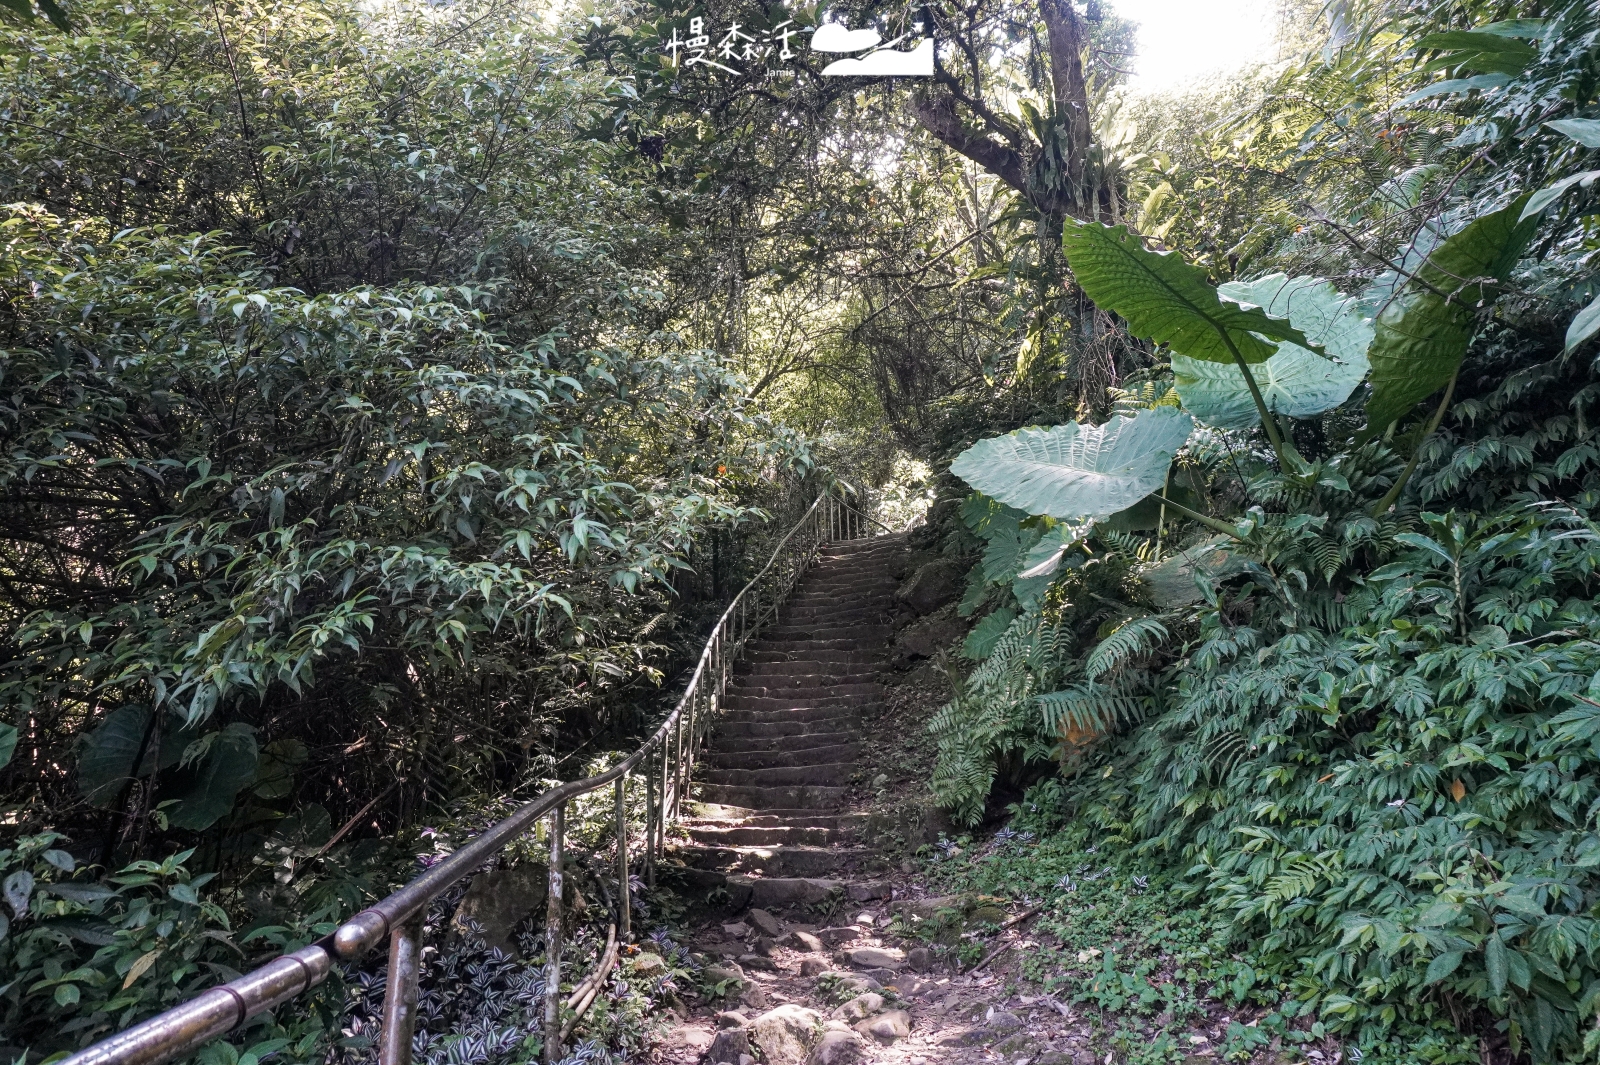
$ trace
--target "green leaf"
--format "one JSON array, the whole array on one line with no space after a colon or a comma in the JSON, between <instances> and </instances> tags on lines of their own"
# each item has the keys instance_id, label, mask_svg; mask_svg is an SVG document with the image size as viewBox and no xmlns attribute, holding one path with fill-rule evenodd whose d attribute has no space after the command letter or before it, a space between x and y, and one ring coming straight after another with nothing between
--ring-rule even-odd
<instances>
[{"instance_id":1,"label":"green leaf","mask_svg":"<svg viewBox=\"0 0 1600 1065\"><path fill-rule=\"evenodd\" d=\"M1538 54L1535 46L1501 34L1480 29L1469 31L1449 31L1427 35L1418 41L1416 47L1422 50L1439 50L1446 53L1426 64L1426 70L1457 66L1477 71L1510 75L1521 73Z\"/></svg>"},{"instance_id":2,"label":"green leaf","mask_svg":"<svg viewBox=\"0 0 1600 1065\"><path fill-rule=\"evenodd\" d=\"M970 660L979 661L987 658L1000 638L1015 620L1017 613L1009 608L1002 608L990 614L977 623L968 634L962 645L962 655Z\"/></svg>"},{"instance_id":3,"label":"green leaf","mask_svg":"<svg viewBox=\"0 0 1600 1065\"><path fill-rule=\"evenodd\" d=\"M1581 310L1569 326L1565 340L1565 351L1570 352L1594 335L1600 328L1600 296Z\"/></svg>"},{"instance_id":4,"label":"green leaf","mask_svg":"<svg viewBox=\"0 0 1600 1065\"><path fill-rule=\"evenodd\" d=\"M1334 359L1364 362L1373 336L1373 323L1362 312L1355 298L1342 296L1328 280L1309 276L1289 277L1282 273L1273 273L1248 282L1231 282L1219 286L1217 291L1224 299L1258 307L1275 318L1288 319L1291 325L1303 332L1308 340Z\"/></svg>"},{"instance_id":5,"label":"green leaf","mask_svg":"<svg viewBox=\"0 0 1600 1065\"><path fill-rule=\"evenodd\" d=\"M1407 95L1398 102L1402 105L1413 104L1434 96L1497 88L1507 85L1513 80L1511 75L1496 73L1475 75L1467 78L1448 79L1426 86Z\"/></svg>"},{"instance_id":6,"label":"green leaf","mask_svg":"<svg viewBox=\"0 0 1600 1065\"><path fill-rule=\"evenodd\" d=\"M173 826L193 830L208 828L228 813L238 792L256 778L258 763L258 750L253 730L241 723L232 723L216 736L199 766L192 784L181 797L168 819Z\"/></svg>"},{"instance_id":7,"label":"green leaf","mask_svg":"<svg viewBox=\"0 0 1600 1065\"><path fill-rule=\"evenodd\" d=\"M1358 364L1328 360L1295 345L1285 344L1269 361L1249 367L1269 411L1298 418L1310 417L1338 407L1348 398L1368 372L1365 358ZM1241 429L1254 427L1260 423L1260 414L1237 366L1203 362L1174 354L1171 360L1175 385L1185 409L1207 424L1222 428Z\"/></svg>"},{"instance_id":8,"label":"green leaf","mask_svg":"<svg viewBox=\"0 0 1600 1065\"><path fill-rule=\"evenodd\" d=\"M1546 126L1559 132L1589 148L1600 148L1600 119L1573 119L1553 120L1545 123Z\"/></svg>"},{"instance_id":9,"label":"green leaf","mask_svg":"<svg viewBox=\"0 0 1600 1065\"><path fill-rule=\"evenodd\" d=\"M1023 559L1040 538L1041 532L1036 528L1022 528L1015 522L1007 522L1002 518L989 526L987 542L981 565L984 579L991 583L1009 583L1021 568Z\"/></svg>"},{"instance_id":10,"label":"green leaf","mask_svg":"<svg viewBox=\"0 0 1600 1065\"><path fill-rule=\"evenodd\" d=\"M1103 426L1080 426L1076 421L1049 429L1028 429L978 442L961 454L951 465L951 472L993 498L1035 514L1046 514L1062 520L1109 516L1136 503L1163 484L1172 458L1193 430L1190 416L1170 407L1142 410L1132 417L1115 416Z\"/></svg>"},{"instance_id":11,"label":"green leaf","mask_svg":"<svg viewBox=\"0 0 1600 1065\"><path fill-rule=\"evenodd\" d=\"M148 748L140 765L136 768L134 763L144 739L151 715L149 707L141 705L127 705L112 711L101 726L89 735L83 747L78 766L79 786L86 798L96 806L111 802L128 778L146 776L155 769L155 751Z\"/></svg>"},{"instance_id":12,"label":"green leaf","mask_svg":"<svg viewBox=\"0 0 1600 1065\"><path fill-rule=\"evenodd\" d=\"M1529 199L1520 217L1525 219L1541 212L1564 193L1568 189L1575 185L1587 188L1600 176L1600 170L1593 170L1571 175L1533 194Z\"/></svg>"},{"instance_id":13,"label":"green leaf","mask_svg":"<svg viewBox=\"0 0 1600 1065\"><path fill-rule=\"evenodd\" d=\"M12 759L18 742L19 732L14 726L8 724L0 723L0 769L4 768Z\"/></svg>"},{"instance_id":14,"label":"green leaf","mask_svg":"<svg viewBox=\"0 0 1600 1065\"><path fill-rule=\"evenodd\" d=\"M1413 276L1378 316L1374 340L1369 353L1373 393L1368 405L1368 433L1379 432L1447 383L1457 370L1473 336L1478 311L1494 299L1497 282L1506 279L1537 227L1537 218L1520 218L1526 195L1501 210L1479 218L1435 246Z\"/></svg>"},{"instance_id":15,"label":"green leaf","mask_svg":"<svg viewBox=\"0 0 1600 1065\"><path fill-rule=\"evenodd\" d=\"M1172 350L1195 360L1233 364L1236 354L1247 364L1265 362L1276 351L1270 340L1287 340L1309 348L1315 345L1288 321L1273 319L1261 310L1222 300L1201 271L1173 253L1153 252L1144 247L1142 238L1124 228L1068 221L1063 236L1063 245L1076 281L1096 304L1123 317L1132 335L1170 346Z\"/></svg>"},{"instance_id":16,"label":"green leaf","mask_svg":"<svg viewBox=\"0 0 1600 1065\"><path fill-rule=\"evenodd\" d=\"M1434 957L1430 962L1427 968L1424 979L1424 984L1434 984L1446 978L1458 968L1462 961L1464 956L1462 951L1450 951Z\"/></svg>"},{"instance_id":17,"label":"green leaf","mask_svg":"<svg viewBox=\"0 0 1600 1065\"><path fill-rule=\"evenodd\" d=\"M1311 277L1290 278L1280 272L1249 282L1233 282L1218 287L1223 298L1259 308L1275 317L1286 318L1333 358L1325 358L1304 347L1286 342L1266 361L1250 368L1269 411L1294 417L1309 417L1337 407L1346 400L1369 371L1366 352L1373 335L1373 324L1362 314L1355 299L1341 296L1327 280ZM1174 354L1172 362L1176 386L1185 408L1203 421L1224 428L1250 428L1259 424L1259 412L1237 365L1202 362Z\"/></svg>"},{"instance_id":18,"label":"green leaf","mask_svg":"<svg viewBox=\"0 0 1600 1065\"><path fill-rule=\"evenodd\" d=\"M1508 976L1508 951L1497 932L1485 942L1485 962L1492 992L1496 998L1504 994Z\"/></svg>"},{"instance_id":19,"label":"green leaf","mask_svg":"<svg viewBox=\"0 0 1600 1065\"><path fill-rule=\"evenodd\" d=\"M1012 584L1012 593L1024 610L1033 611L1062 568L1075 568L1082 565L1084 556L1080 553L1069 557L1068 552L1081 541L1084 527L1062 524L1049 531L1027 553L1022 561L1020 571Z\"/></svg>"}]
</instances>

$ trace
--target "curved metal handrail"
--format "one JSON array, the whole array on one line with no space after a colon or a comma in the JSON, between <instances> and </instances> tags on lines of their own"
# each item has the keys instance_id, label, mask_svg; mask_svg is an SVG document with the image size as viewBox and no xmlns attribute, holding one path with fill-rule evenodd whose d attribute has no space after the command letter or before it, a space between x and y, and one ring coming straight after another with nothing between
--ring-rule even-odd
<instances>
[{"instance_id":1,"label":"curved metal handrail","mask_svg":"<svg viewBox=\"0 0 1600 1065\"><path fill-rule=\"evenodd\" d=\"M664 846L666 822L677 819L699 746L721 704L732 666L749 641L780 607L823 543L862 538L867 522L890 529L826 492L819 497L778 543L766 564L730 601L707 640L680 700L651 737L606 772L551 788L385 898L348 919L330 935L69 1056L61 1065L158 1065L187 1054L254 1017L301 994L325 980L336 962L353 962L389 936L390 952L379 1053L379 1065L409 1065L415 1021L422 917L427 905L547 815L551 850L546 937L545 1062L555 1062L560 1056L560 937L565 808L572 799L615 785L620 938L629 938L628 834L625 810L627 776L644 764L647 778L644 862L653 886L656 861ZM615 950L606 952L603 967L615 962Z\"/></svg>"}]
</instances>

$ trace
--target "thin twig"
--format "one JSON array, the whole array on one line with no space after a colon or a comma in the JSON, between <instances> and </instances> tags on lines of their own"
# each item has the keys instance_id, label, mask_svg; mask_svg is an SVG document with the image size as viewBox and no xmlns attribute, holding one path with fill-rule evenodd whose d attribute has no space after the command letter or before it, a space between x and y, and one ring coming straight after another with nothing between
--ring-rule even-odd
<instances>
[{"instance_id":1,"label":"thin twig","mask_svg":"<svg viewBox=\"0 0 1600 1065\"><path fill-rule=\"evenodd\" d=\"M400 779L391 784L387 789L371 800L365 805L336 832L324 845L316 851L313 857L320 857L335 845L350 831L358 824L371 809L397 789L405 780Z\"/></svg>"}]
</instances>

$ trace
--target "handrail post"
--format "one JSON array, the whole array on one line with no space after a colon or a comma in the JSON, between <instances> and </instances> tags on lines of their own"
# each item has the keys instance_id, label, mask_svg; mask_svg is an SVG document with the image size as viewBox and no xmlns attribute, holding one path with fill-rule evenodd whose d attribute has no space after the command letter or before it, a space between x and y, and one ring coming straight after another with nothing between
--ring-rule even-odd
<instances>
[{"instance_id":1,"label":"handrail post","mask_svg":"<svg viewBox=\"0 0 1600 1065\"><path fill-rule=\"evenodd\" d=\"M555 807L550 816L550 852L545 945L546 955L542 1059L545 1065L553 1065L561 1059L560 1007L561 954L562 946L562 909L564 849L563 844L565 802Z\"/></svg>"},{"instance_id":2,"label":"handrail post","mask_svg":"<svg viewBox=\"0 0 1600 1065\"><path fill-rule=\"evenodd\" d=\"M619 909L619 934L621 943L631 941L630 897L626 795L627 773L616 780L615 787Z\"/></svg>"},{"instance_id":3,"label":"handrail post","mask_svg":"<svg viewBox=\"0 0 1600 1065\"><path fill-rule=\"evenodd\" d=\"M424 909L393 929L390 938L390 947L379 1052L379 1065L410 1065L416 1021Z\"/></svg>"},{"instance_id":4,"label":"handrail post","mask_svg":"<svg viewBox=\"0 0 1600 1065\"><path fill-rule=\"evenodd\" d=\"M656 752L652 749L644 758L646 773L644 859L645 867L646 885L652 890L655 886L655 871L654 848L656 809L656 776L655 766Z\"/></svg>"}]
</instances>

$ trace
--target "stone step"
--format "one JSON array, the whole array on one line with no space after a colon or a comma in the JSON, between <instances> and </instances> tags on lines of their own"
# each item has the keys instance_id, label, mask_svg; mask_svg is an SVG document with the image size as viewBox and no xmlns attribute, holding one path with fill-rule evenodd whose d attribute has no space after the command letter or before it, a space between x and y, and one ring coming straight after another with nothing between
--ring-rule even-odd
<instances>
[{"instance_id":1,"label":"stone step","mask_svg":"<svg viewBox=\"0 0 1600 1065\"><path fill-rule=\"evenodd\" d=\"M859 747L861 737L858 731L844 730L833 732L812 732L797 734L766 734L758 728L753 735L744 736L721 734L716 735L714 746L705 756L707 760L724 753L732 755L754 755L778 752L791 752L798 753L802 750L842 747Z\"/></svg>"},{"instance_id":2,"label":"stone step","mask_svg":"<svg viewBox=\"0 0 1600 1065\"><path fill-rule=\"evenodd\" d=\"M809 719L794 717L778 720L742 720L732 721L724 719L715 726L715 743L719 745L726 740L743 742L750 740L797 741L802 738L809 744L819 744L822 737L848 735L853 740L860 736L852 727L859 719L856 715Z\"/></svg>"},{"instance_id":3,"label":"stone step","mask_svg":"<svg viewBox=\"0 0 1600 1065\"><path fill-rule=\"evenodd\" d=\"M740 711L771 712L794 709L816 709L825 708L839 710L873 705L880 701L881 694L861 694L818 695L808 696L793 694L778 696L749 696L730 694L724 701L729 716L736 716Z\"/></svg>"},{"instance_id":4,"label":"stone step","mask_svg":"<svg viewBox=\"0 0 1600 1065\"><path fill-rule=\"evenodd\" d=\"M840 664L841 668L829 670L824 663L785 661L743 664L735 673L735 683L752 683L767 687L813 687L822 685L876 683L879 675L878 670L864 671L859 668Z\"/></svg>"},{"instance_id":5,"label":"stone step","mask_svg":"<svg viewBox=\"0 0 1600 1065\"><path fill-rule=\"evenodd\" d=\"M845 705L826 705L822 704L799 706L774 700L774 707L769 709L731 709L725 712L721 720L729 725L783 725L796 721L814 724L823 721L844 722L846 727L853 726L860 718L863 704Z\"/></svg>"},{"instance_id":6,"label":"stone step","mask_svg":"<svg viewBox=\"0 0 1600 1065\"><path fill-rule=\"evenodd\" d=\"M764 637L755 646L754 650L795 655L807 655L821 651L840 651L860 655L867 655L880 660L886 654L889 644L888 639L870 641L855 639L782 639L770 640Z\"/></svg>"},{"instance_id":7,"label":"stone step","mask_svg":"<svg viewBox=\"0 0 1600 1065\"><path fill-rule=\"evenodd\" d=\"M882 684L875 681L863 682L824 682L808 685L755 683L748 679L730 686L726 697L728 706L744 705L732 700L770 699L808 703L815 701L838 701L845 698L864 697L871 701L881 698L884 690Z\"/></svg>"},{"instance_id":8,"label":"stone step","mask_svg":"<svg viewBox=\"0 0 1600 1065\"><path fill-rule=\"evenodd\" d=\"M811 577L799 586L789 601L792 605L819 605L826 602L857 606L864 605L892 605L894 593L900 584L889 577L854 574L827 574Z\"/></svg>"},{"instance_id":9,"label":"stone step","mask_svg":"<svg viewBox=\"0 0 1600 1065\"><path fill-rule=\"evenodd\" d=\"M792 741L774 749L764 750L739 749L730 744L720 745L703 756L703 764L712 769L764 769L785 766L812 766L843 763L854 763L859 756L861 748L860 743L846 743L799 747Z\"/></svg>"},{"instance_id":10,"label":"stone step","mask_svg":"<svg viewBox=\"0 0 1600 1065\"><path fill-rule=\"evenodd\" d=\"M677 858L692 867L732 873L756 873L784 877L815 877L861 866L876 856L870 848L818 847L814 846L734 847L680 845L675 848Z\"/></svg>"},{"instance_id":11,"label":"stone step","mask_svg":"<svg viewBox=\"0 0 1600 1065\"><path fill-rule=\"evenodd\" d=\"M839 833L833 827L792 825L760 826L741 824L723 825L698 825L689 827L689 836L694 843L703 847L778 846L828 846L837 840Z\"/></svg>"},{"instance_id":12,"label":"stone step","mask_svg":"<svg viewBox=\"0 0 1600 1065\"><path fill-rule=\"evenodd\" d=\"M686 826L704 825L714 827L726 827L730 824L746 824L756 827L826 827L852 832L866 822L867 815L852 813L835 813L819 812L813 809L795 809L775 808L758 810L753 808L726 805L690 800L685 807L692 814L683 821Z\"/></svg>"},{"instance_id":13,"label":"stone step","mask_svg":"<svg viewBox=\"0 0 1600 1065\"><path fill-rule=\"evenodd\" d=\"M698 785L697 796L701 802L764 809L779 808L818 811L833 811L839 809L845 801L847 789L842 786L800 785L777 786L733 785L707 784Z\"/></svg>"},{"instance_id":14,"label":"stone step","mask_svg":"<svg viewBox=\"0 0 1600 1065\"><path fill-rule=\"evenodd\" d=\"M845 650L828 650L808 652L762 649L760 644L754 644L745 661L753 665L779 664L812 666L820 669L846 666L856 669L876 666L881 659L881 655L865 651Z\"/></svg>"},{"instance_id":15,"label":"stone step","mask_svg":"<svg viewBox=\"0 0 1600 1065\"><path fill-rule=\"evenodd\" d=\"M894 633L893 625L878 624L872 625L839 624L826 619L819 622L798 622L787 620L781 624L762 629L762 640L885 640Z\"/></svg>"},{"instance_id":16,"label":"stone step","mask_svg":"<svg viewBox=\"0 0 1600 1065\"><path fill-rule=\"evenodd\" d=\"M756 786L819 785L829 786L842 785L848 781L855 767L854 762L842 762L746 769L705 767L696 776L706 784L733 787Z\"/></svg>"}]
</instances>

